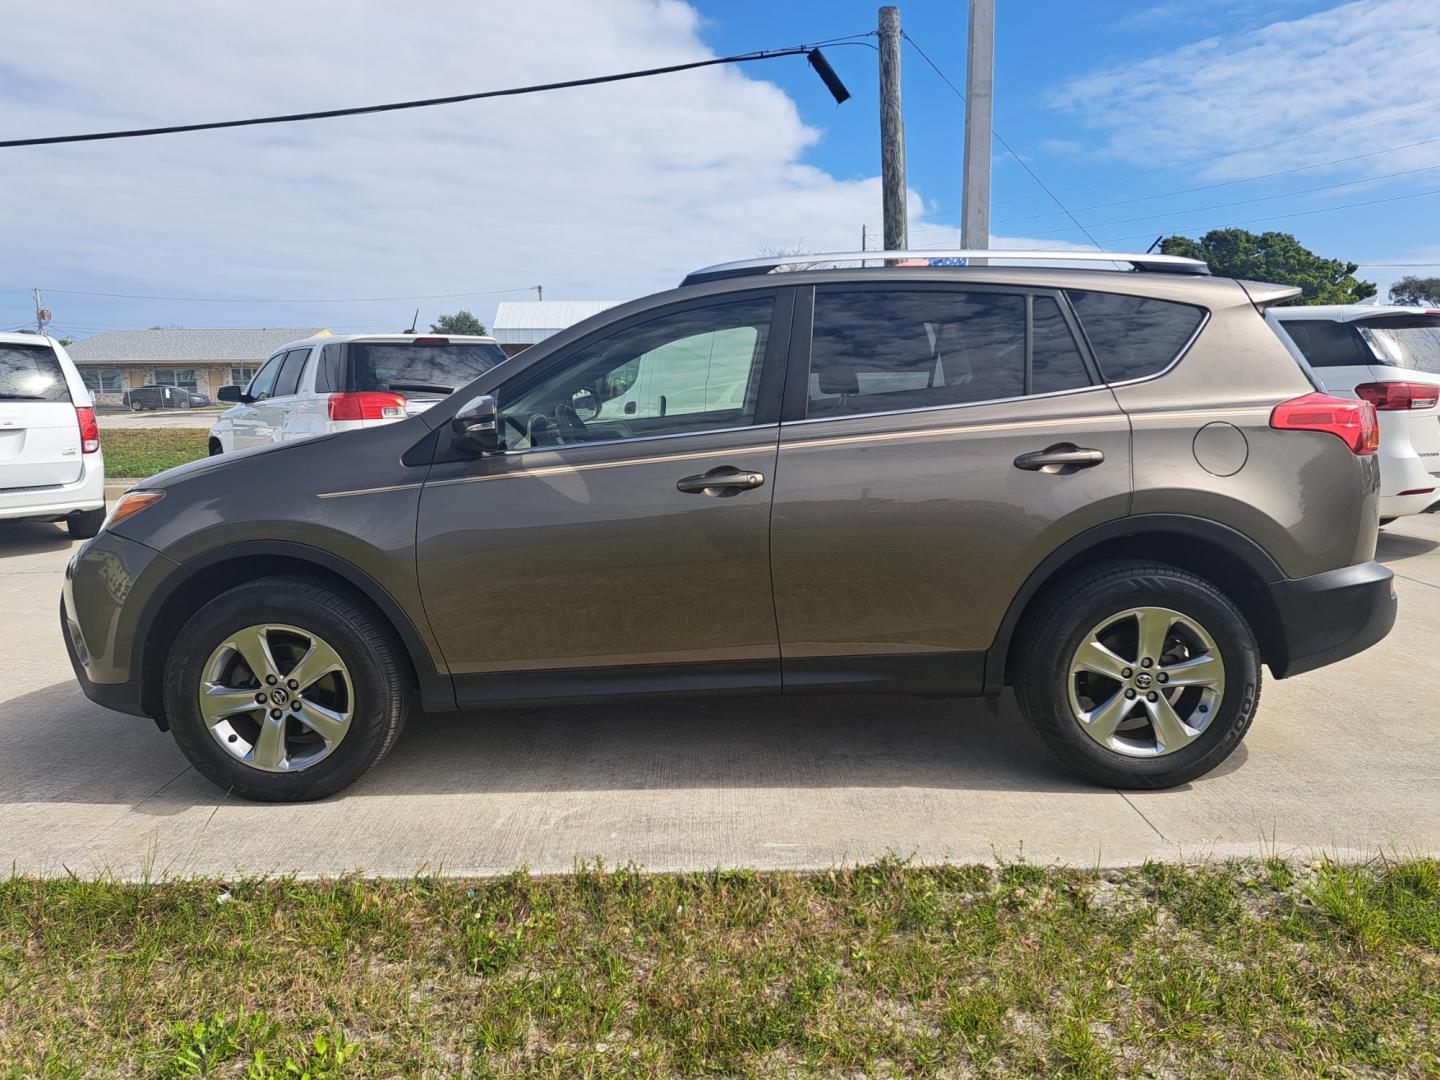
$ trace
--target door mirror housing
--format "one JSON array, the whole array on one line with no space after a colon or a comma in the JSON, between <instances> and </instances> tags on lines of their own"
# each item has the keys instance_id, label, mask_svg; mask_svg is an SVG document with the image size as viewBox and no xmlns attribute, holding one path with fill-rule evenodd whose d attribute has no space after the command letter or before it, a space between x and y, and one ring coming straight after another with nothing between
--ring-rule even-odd
<instances>
[{"instance_id":1,"label":"door mirror housing","mask_svg":"<svg viewBox=\"0 0 1440 1080\"><path fill-rule=\"evenodd\" d=\"M498 410L496 398L492 395L480 395L467 402L451 421L451 426L461 442L472 449L482 452L494 452L498 447L499 438L498 427Z\"/></svg>"},{"instance_id":2,"label":"door mirror housing","mask_svg":"<svg viewBox=\"0 0 1440 1080\"><path fill-rule=\"evenodd\" d=\"M238 385L228 385L217 388L217 399L222 402L241 403L245 403L250 400Z\"/></svg>"}]
</instances>

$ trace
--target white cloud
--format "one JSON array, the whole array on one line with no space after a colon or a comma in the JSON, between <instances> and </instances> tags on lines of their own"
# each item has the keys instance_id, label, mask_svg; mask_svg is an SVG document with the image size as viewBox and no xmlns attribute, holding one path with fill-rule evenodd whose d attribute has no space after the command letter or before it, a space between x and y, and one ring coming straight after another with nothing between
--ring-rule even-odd
<instances>
[{"instance_id":1,"label":"white cloud","mask_svg":"<svg viewBox=\"0 0 1440 1080\"><path fill-rule=\"evenodd\" d=\"M1102 154L1142 166L1168 164L1230 153L1196 165L1194 174L1207 179L1229 179L1384 149L1440 136L1440 110L1417 111L1440 86L1440 4L1434 0L1357 0L1317 14L1269 24L1255 31L1210 38L1167 53L1072 79L1051 95L1051 104L1076 116L1082 125L1100 134ZM1344 175L1376 175L1440 162L1435 144L1384 155L1345 166ZM1368 123L1398 113L1412 114L1392 121ZM1262 149L1230 152L1290 139Z\"/></svg>"},{"instance_id":2,"label":"white cloud","mask_svg":"<svg viewBox=\"0 0 1440 1080\"><path fill-rule=\"evenodd\" d=\"M379 296L493 289L543 283L548 296L626 296L674 284L689 268L803 240L813 248L853 248L860 222L878 219L878 178L839 179L802 161L820 135L760 69L722 67L633 82L425 110L281 126L0 152L7 190L0 212L8 286L31 284L120 292L249 296ZM6 47L0 55L0 129L8 138L205 120L431 96L668 64L713 55L699 38L699 15L679 0L538 0L511 6L448 0L418 8L377 0L177 6L170 0L90 1L57 8L47 0L14 0L6 9ZM363 322L376 317L376 308L303 309L256 306L250 318ZM190 326L236 321L235 307L175 307ZM494 297L468 304L488 316ZM403 303L383 309L392 321Z\"/></svg>"}]
</instances>

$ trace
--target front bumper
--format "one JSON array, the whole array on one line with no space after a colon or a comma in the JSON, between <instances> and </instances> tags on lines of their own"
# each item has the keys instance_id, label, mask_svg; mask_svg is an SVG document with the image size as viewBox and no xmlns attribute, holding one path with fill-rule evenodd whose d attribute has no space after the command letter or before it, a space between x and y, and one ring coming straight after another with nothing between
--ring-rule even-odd
<instances>
[{"instance_id":1,"label":"front bumper","mask_svg":"<svg viewBox=\"0 0 1440 1080\"><path fill-rule=\"evenodd\" d=\"M1384 638L1396 621L1397 603L1391 571L1373 560L1304 578L1280 580L1267 586L1278 617L1278 637L1267 658L1273 674L1279 679L1300 674L1357 654Z\"/></svg>"}]
</instances>

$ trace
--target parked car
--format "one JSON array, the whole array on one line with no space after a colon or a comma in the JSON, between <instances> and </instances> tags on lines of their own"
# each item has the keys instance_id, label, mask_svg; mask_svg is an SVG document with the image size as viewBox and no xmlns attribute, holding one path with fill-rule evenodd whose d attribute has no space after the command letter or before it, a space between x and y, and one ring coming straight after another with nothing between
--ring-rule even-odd
<instances>
[{"instance_id":1,"label":"parked car","mask_svg":"<svg viewBox=\"0 0 1440 1080\"><path fill-rule=\"evenodd\" d=\"M157 720L207 778L247 798L319 798L351 783L391 748L414 702L428 710L694 693L996 695L1009 684L1045 745L1067 766L1103 785L1152 789L1199 778L1234 752L1257 710L1263 662L1281 679L1345 658L1385 636L1397 613L1391 572L1374 561L1379 480L1375 407L1323 394L1259 311L1298 293L1290 287L1212 278L1202 262L1166 256L985 251L1026 265L838 268L775 273L785 258L730 264L692 273L679 289L619 306L575 325L397 423L206 459L157 475L127 495L66 577L62 625L78 679L93 700ZM1045 259L1127 261L1135 271L1034 266ZM905 257L871 252L824 256L831 263Z\"/></svg>"},{"instance_id":2,"label":"parked car","mask_svg":"<svg viewBox=\"0 0 1440 1080\"><path fill-rule=\"evenodd\" d=\"M257 370L247 387L227 386L217 392L221 400L238 402L211 427L209 445L211 455L255 446L390 423L419 414L506 359L505 353L491 337L396 334L328 336L289 343Z\"/></svg>"},{"instance_id":3,"label":"parked car","mask_svg":"<svg viewBox=\"0 0 1440 1080\"><path fill-rule=\"evenodd\" d=\"M0 333L0 521L31 519L65 522L71 537L88 538L97 535L105 516L103 453L92 399L67 351L54 338L15 333Z\"/></svg>"},{"instance_id":4,"label":"parked car","mask_svg":"<svg viewBox=\"0 0 1440 1080\"><path fill-rule=\"evenodd\" d=\"M1422 512L1440 502L1440 346L1440 312L1416 308L1356 304L1271 309L1270 314L1304 356L1327 393L1346 398L1364 398L1376 407L1382 435L1379 456L1381 483L1379 511L1382 526L1401 516Z\"/></svg>"},{"instance_id":5,"label":"parked car","mask_svg":"<svg viewBox=\"0 0 1440 1080\"><path fill-rule=\"evenodd\" d=\"M152 384L125 391L122 397L122 404L132 411L140 411L146 409L179 409L210 406L211 402L208 396L177 386Z\"/></svg>"}]
</instances>

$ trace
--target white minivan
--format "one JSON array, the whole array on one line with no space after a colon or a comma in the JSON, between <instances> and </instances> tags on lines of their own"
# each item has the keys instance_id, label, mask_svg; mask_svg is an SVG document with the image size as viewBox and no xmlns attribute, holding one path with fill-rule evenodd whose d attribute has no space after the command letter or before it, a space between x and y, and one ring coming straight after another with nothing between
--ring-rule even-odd
<instances>
[{"instance_id":1,"label":"white minivan","mask_svg":"<svg viewBox=\"0 0 1440 1080\"><path fill-rule=\"evenodd\" d=\"M213 454L401 420L426 409L506 359L503 349L490 337L425 334L335 335L300 340L283 346L258 370L246 387L228 386L219 388L218 400L237 403L210 428L209 453Z\"/></svg>"},{"instance_id":2,"label":"white minivan","mask_svg":"<svg viewBox=\"0 0 1440 1080\"><path fill-rule=\"evenodd\" d=\"M1440 502L1440 311L1409 307L1356 304L1272 308L1268 313L1294 342L1327 392L1336 396L1368 400L1375 406L1381 429L1379 456L1381 479L1379 510L1382 525L1402 516L1423 512Z\"/></svg>"},{"instance_id":3,"label":"white minivan","mask_svg":"<svg viewBox=\"0 0 1440 1080\"><path fill-rule=\"evenodd\" d=\"M27 519L65 521L72 538L95 537L105 519L104 465L93 401L76 368L62 346L54 338L20 333L0 333L0 521Z\"/></svg>"}]
</instances>

